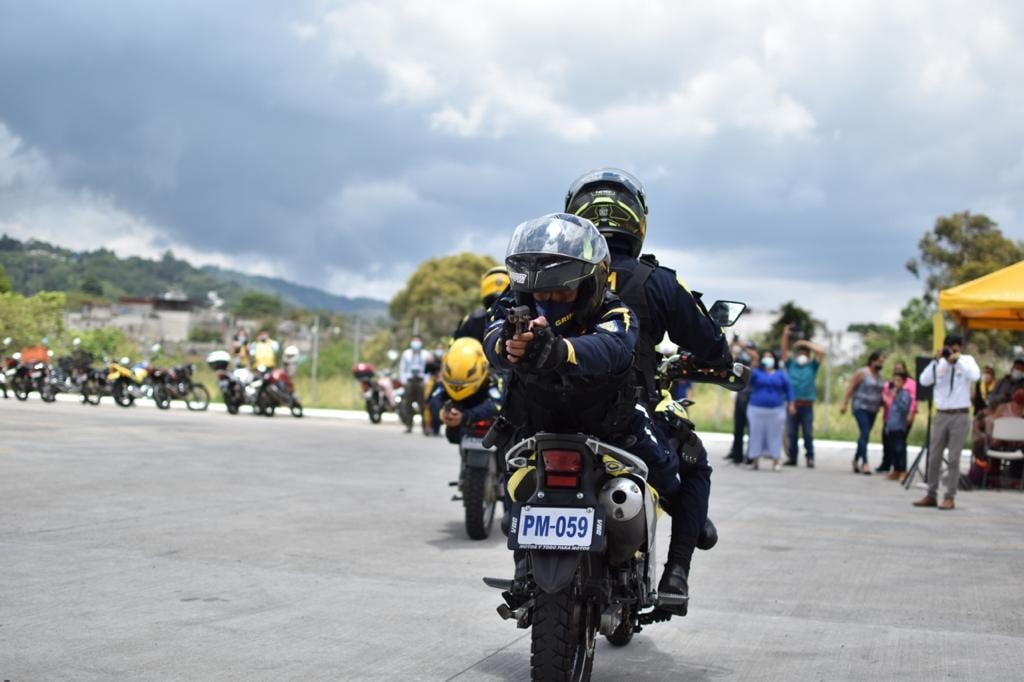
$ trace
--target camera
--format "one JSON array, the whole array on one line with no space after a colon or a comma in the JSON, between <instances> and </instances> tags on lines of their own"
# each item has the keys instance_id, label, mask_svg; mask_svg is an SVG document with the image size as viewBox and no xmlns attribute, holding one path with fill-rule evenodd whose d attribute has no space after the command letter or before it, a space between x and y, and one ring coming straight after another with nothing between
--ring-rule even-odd
<instances>
[{"instance_id":1,"label":"camera","mask_svg":"<svg viewBox=\"0 0 1024 682\"><path fill-rule=\"evenodd\" d=\"M950 347L946 346L942 348L941 355L941 356L947 360L951 357L952 353L952 349Z\"/></svg>"}]
</instances>

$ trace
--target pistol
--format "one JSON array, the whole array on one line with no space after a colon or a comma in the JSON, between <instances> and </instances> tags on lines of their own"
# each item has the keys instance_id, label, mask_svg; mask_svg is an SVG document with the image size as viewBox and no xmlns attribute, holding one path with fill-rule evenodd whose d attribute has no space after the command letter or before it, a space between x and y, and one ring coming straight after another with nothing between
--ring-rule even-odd
<instances>
[{"instance_id":1,"label":"pistol","mask_svg":"<svg viewBox=\"0 0 1024 682\"><path fill-rule=\"evenodd\" d=\"M525 305L509 308L507 315L507 321L515 328L515 334L523 334L527 332L529 328L529 323L534 317L530 307Z\"/></svg>"},{"instance_id":2,"label":"pistol","mask_svg":"<svg viewBox=\"0 0 1024 682\"><path fill-rule=\"evenodd\" d=\"M449 399L450 400L446 400L442 406L442 413L447 413L454 409L454 405L453 401Z\"/></svg>"}]
</instances>

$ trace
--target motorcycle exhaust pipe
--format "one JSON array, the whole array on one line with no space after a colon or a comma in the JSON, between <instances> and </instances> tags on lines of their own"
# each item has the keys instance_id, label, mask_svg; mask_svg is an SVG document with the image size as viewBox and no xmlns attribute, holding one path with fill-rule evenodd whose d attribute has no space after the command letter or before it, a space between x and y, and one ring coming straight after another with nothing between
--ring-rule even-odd
<instances>
[{"instance_id":1,"label":"motorcycle exhaust pipe","mask_svg":"<svg viewBox=\"0 0 1024 682\"><path fill-rule=\"evenodd\" d=\"M610 479L603 485L598 495L598 501L606 511L606 522L608 545L607 560L610 565L617 566L626 563L643 544L646 537L646 516L644 512L644 497L643 484L625 476L618 476Z\"/></svg>"}]
</instances>

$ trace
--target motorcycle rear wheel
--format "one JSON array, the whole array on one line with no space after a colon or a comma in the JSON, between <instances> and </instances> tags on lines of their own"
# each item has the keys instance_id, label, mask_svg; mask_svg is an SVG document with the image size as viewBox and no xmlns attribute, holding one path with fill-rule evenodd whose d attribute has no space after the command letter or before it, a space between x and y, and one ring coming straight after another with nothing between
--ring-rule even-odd
<instances>
[{"instance_id":1,"label":"motorcycle rear wheel","mask_svg":"<svg viewBox=\"0 0 1024 682\"><path fill-rule=\"evenodd\" d=\"M590 679L596 642L596 625L589 616L589 609L582 603L573 598L570 587L553 594L541 591L537 594L533 608L531 634L531 679L540 682L581 682Z\"/></svg>"},{"instance_id":2,"label":"motorcycle rear wheel","mask_svg":"<svg viewBox=\"0 0 1024 682\"><path fill-rule=\"evenodd\" d=\"M291 415L296 418L301 418L303 415L303 409L301 403L297 399L293 399L292 403L289 408Z\"/></svg>"},{"instance_id":3,"label":"motorcycle rear wheel","mask_svg":"<svg viewBox=\"0 0 1024 682\"><path fill-rule=\"evenodd\" d=\"M463 495L465 514L465 521L467 533L471 539L478 540L486 539L489 535L493 524L497 500L494 493L494 465L492 459L488 469L474 468L467 468L464 475L462 491Z\"/></svg>"},{"instance_id":4,"label":"motorcycle rear wheel","mask_svg":"<svg viewBox=\"0 0 1024 682\"><path fill-rule=\"evenodd\" d=\"M210 400L209 391L201 384L193 384L191 391L185 395L185 402L189 410L196 411L204 411L208 408Z\"/></svg>"},{"instance_id":5,"label":"motorcycle rear wheel","mask_svg":"<svg viewBox=\"0 0 1024 682\"><path fill-rule=\"evenodd\" d=\"M55 392L52 386L48 384L44 384L39 390L40 396L43 401L49 403L55 402L56 398Z\"/></svg>"},{"instance_id":6,"label":"motorcycle rear wheel","mask_svg":"<svg viewBox=\"0 0 1024 682\"><path fill-rule=\"evenodd\" d=\"M366 400L365 405L370 421L375 424L381 422L381 410L375 402L371 400Z\"/></svg>"}]
</instances>

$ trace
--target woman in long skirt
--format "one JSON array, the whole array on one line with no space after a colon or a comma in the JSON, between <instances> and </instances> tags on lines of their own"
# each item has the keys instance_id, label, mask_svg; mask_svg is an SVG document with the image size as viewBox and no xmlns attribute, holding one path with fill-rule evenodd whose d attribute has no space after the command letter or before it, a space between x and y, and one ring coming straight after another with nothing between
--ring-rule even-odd
<instances>
[{"instance_id":1,"label":"woman in long skirt","mask_svg":"<svg viewBox=\"0 0 1024 682\"><path fill-rule=\"evenodd\" d=\"M780 470L781 463L782 440L787 411L792 415L795 411L793 390L787 374L777 368L775 354L767 350L761 357L760 367L753 370L750 381L751 395L747 410L750 433L750 437L747 454L748 461L756 470L760 457L770 457L773 462L773 470Z\"/></svg>"}]
</instances>

